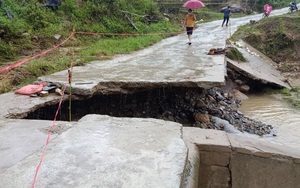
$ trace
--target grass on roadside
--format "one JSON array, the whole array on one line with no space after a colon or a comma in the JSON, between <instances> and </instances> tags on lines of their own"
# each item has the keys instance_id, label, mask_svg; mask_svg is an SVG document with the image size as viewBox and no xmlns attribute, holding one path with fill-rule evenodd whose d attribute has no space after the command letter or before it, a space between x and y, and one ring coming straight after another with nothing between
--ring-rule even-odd
<instances>
[{"instance_id":1,"label":"grass on roadside","mask_svg":"<svg viewBox=\"0 0 300 188\"><path fill-rule=\"evenodd\" d=\"M12 88L11 80L7 77L5 78L1 78L0 87L0 93L5 93L10 91L14 88Z\"/></svg>"},{"instance_id":2,"label":"grass on roadside","mask_svg":"<svg viewBox=\"0 0 300 188\"><path fill-rule=\"evenodd\" d=\"M116 54L127 54L134 51L139 50L147 46L149 46L163 39L163 36L157 35L153 35L155 36L148 36L126 37L118 37L106 38L102 38L96 42L90 44L90 46L81 49L81 50L77 53L83 57L88 56L98 56L96 55L112 56Z\"/></svg>"},{"instance_id":3,"label":"grass on roadside","mask_svg":"<svg viewBox=\"0 0 300 188\"><path fill-rule=\"evenodd\" d=\"M223 13L219 12L213 12L210 10L206 8L202 8L204 9L200 9L195 11L197 16L197 20L203 19L204 24L206 22L214 21L215 20L219 20L223 19Z\"/></svg>"}]
</instances>

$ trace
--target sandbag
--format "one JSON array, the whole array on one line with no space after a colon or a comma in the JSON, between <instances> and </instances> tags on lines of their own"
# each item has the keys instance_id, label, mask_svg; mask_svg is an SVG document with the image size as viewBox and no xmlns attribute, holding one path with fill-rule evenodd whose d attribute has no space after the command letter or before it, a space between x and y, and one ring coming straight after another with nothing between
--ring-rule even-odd
<instances>
[{"instance_id":1,"label":"sandbag","mask_svg":"<svg viewBox=\"0 0 300 188\"><path fill-rule=\"evenodd\" d=\"M27 85L19 89L15 92L16 94L29 95L38 93L42 91L44 86L43 82L42 84L33 84Z\"/></svg>"}]
</instances>

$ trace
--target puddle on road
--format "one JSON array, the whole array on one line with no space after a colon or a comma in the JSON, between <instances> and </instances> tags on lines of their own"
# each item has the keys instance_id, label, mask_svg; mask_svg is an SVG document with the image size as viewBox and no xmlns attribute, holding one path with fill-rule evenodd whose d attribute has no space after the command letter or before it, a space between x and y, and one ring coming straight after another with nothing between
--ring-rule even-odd
<instances>
[{"instance_id":1,"label":"puddle on road","mask_svg":"<svg viewBox=\"0 0 300 188\"><path fill-rule=\"evenodd\" d=\"M294 109L285 102L278 99L274 96L272 96L265 94L259 95L249 95L249 99L243 101L240 109L243 113L249 117L263 122L267 124L273 125L277 133L277 137L265 137L262 138L278 144L282 144L287 145L291 147L295 147L300 148L300 110Z\"/></svg>"}]
</instances>

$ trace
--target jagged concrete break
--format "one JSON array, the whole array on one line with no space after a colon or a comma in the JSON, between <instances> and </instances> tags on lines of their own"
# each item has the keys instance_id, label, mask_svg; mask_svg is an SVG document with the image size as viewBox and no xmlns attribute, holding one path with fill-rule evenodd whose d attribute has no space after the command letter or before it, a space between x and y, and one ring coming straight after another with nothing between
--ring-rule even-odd
<instances>
[{"instance_id":1,"label":"jagged concrete break","mask_svg":"<svg viewBox=\"0 0 300 188\"><path fill-rule=\"evenodd\" d=\"M49 145L37 179L36 187L90 187L94 186L103 187L151 187L166 188L225 187L238 188L242 187L257 188L276 188L282 187L293 188L298 186L300 182L300 150L282 145L276 145L260 139L247 138L243 135L230 134L223 131L210 130L190 127L183 127L177 123L153 119L123 118L95 115L87 115L77 123L66 123L60 122L53 138ZM31 120L11 120L7 123L0 121L0 136L1 140L0 154L1 158L0 187L29 187L33 179L36 166L40 160L41 148L46 139L47 128L46 124L51 124L51 122ZM31 128L32 134L24 131L24 127L28 128L29 124L33 124Z\"/></svg>"},{"instance_id":2,"label":"jagged concrete break","mask_svg":"<svg viewBox=\"0 0 300 188\"><path fill-rule=\"evenodd\" d=\"M72 93L78 95L86 95L120 93L131 93L141 89L149 89L167 87L198 87L207 88L224 85L226 70L224 58L224 54L211 56L206 53L212 48L225 48L225 39L227 38L229 30L221 28L217 22L201 24L199 28L194 30L192 45L187 44L188 40L185 31L183 34L165 39L155 45L129 55L120 56L107 61L95 61L83 66L73 68L72 81ZM50 75L45 76L38 78L41 80L55 83L59 85L70 85L67 83L68 71L66 70Z\"/></svg>"},{"instance_id":3,"label":"jagged concrete break","mask_svg":"<svg viewBox=\"0 0 300 188\"><path fill-rule=\"evenodd\" d=\"M249 78L254 80L258 80L262 83L266 84L270 84L283 88L290 88L289 84L287 83L287 79L282 76L280 72L276 69L276 63L274 62L269 58L245 42L241 40L234 45L243 55L247 60L247 62L237 62L230 59L226 58L227 63L227 67L231 68Z\"/></svg>"}]
</instances>

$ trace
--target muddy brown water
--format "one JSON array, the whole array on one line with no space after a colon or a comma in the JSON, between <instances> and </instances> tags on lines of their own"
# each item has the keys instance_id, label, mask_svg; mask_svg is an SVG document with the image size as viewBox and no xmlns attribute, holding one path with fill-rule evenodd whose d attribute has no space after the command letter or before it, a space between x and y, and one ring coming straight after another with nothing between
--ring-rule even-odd
<instances>
[{"instance_id":1,"label":"muddy brown water","mask_svg":"<svg viewBox=\"0 0 300 188\"><path fill-rule=\"evenodd\" d=\"M282 100L278 99L278 97L266 94L256 94L254 95L249 95L249 99L242 101L242 105L240 109L243 113L249 117L260 121L267 124L273 125L277 133L277 137L264 137L262 138L278 144L287 145L291 147L295 147L300 148L300 110L295 109L289 105L289 104Z\"/></svg>"}]
</instances>

